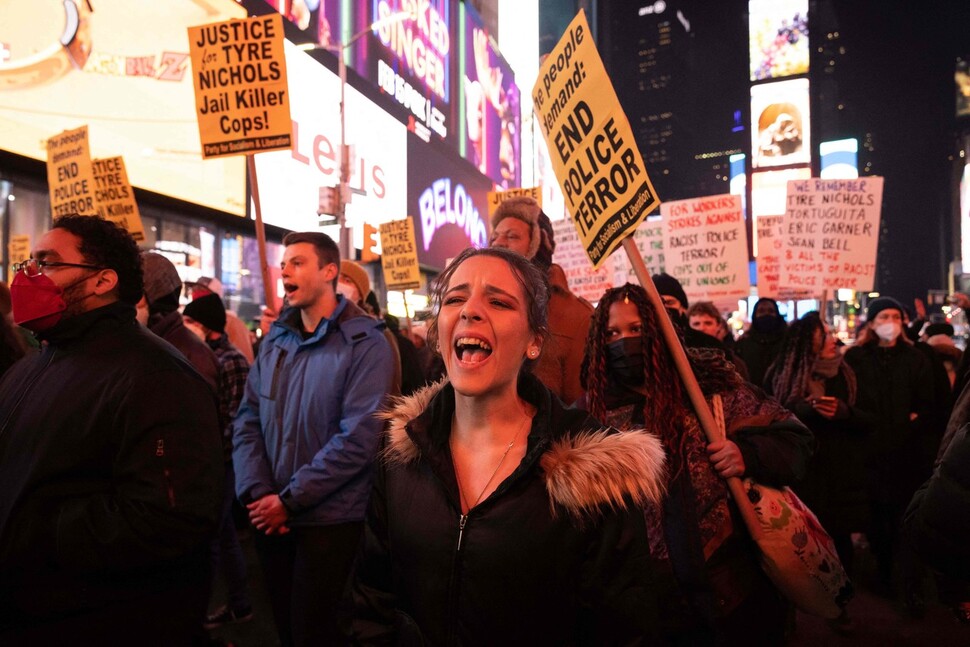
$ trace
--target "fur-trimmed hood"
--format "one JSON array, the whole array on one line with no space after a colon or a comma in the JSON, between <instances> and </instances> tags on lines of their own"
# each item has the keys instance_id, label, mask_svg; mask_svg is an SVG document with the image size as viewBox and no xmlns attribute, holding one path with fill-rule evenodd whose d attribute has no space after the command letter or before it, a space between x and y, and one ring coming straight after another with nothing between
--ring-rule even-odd
<instances>
[{"instance_id":1,"label":"fur-trimmed hood","mask_svg":"<svg viewBox=\"0 0 970 647\"><path fill-rule=\"evenodd\" d=\"M549 441L539 460L539 466L554 516L561 507L578 523L596 518L606 510L618 510L660 501L663 495L665 454L658 437L644 431L619 432L609 427L591 428L587 417L586 424L565 430L549 429ZM411 396L396 398L381 415L388 423L382 459L388 466L410 465L421 459L421 449L409 431L409 425L426 411L436 396L449 386L445 379L420 390ZM550 407L538 406L536 417L540 424L550 427ZM557 401L551 405L563 411Z\"/></svg>"}]
</instances>

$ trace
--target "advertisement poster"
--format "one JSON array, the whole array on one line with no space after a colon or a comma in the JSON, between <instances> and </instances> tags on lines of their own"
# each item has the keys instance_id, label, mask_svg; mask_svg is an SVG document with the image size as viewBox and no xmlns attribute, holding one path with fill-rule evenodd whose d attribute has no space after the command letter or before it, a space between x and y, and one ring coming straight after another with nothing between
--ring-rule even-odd
<instances>
[{"instance_id":1,"label":"advertisement poster","mask_svg":"<svg viewBox=\"0 0 970 647\"><path fill-rule=\"evenodd\" d=\"M567 211L572 217L584 249L595 269L601 267L608 257L654 208L658 200L647 174L632 131L597 51L584 11L580 11L540 68L539 76L532 93L536 116L550 152L553 167L564 194Z\"/></svg>"},{"instance_id":2,"label":"advertisement poster","mask_svg":"<svg viewBox=\"0 0 970 647\"><path fill-rule=\"evenodd\" d=\"M102 218L113 222L130 233L138 244L146 240L137 204L134 197L134 192L128 180L123 157L117 156L112 158L96 159L92 162L96 190L97 212Z\"/></svg>"},{"instance_id":3,"label":"advertisement poster","mask_svg":"<svg viewBox=\"0 0 970 647\"><path fill-rule=\"evenodd\" d=\"M749 295L750 289L746 234L740 195L722 195L661 203L661 211L664 234L664 255L668 272L680 281L690 302L712 301L718 304L732 303Z\"/></svg>"},{"instance_id":4,"label":"advertisement poster","mask_svg":"<svg viewBox=\"0 0 970 647\"><path fill-rule=\"evenodd\" d=\"M96 188L90 152L90 145L87 125L76 129L63 132L47 140L47 174L52 216L56 217L73 214L94 215L99 211L95 193Z\"/></svg>"},{"instance_id":5,"label":"advertisement poster","mask_svg":"<svg viewBox=\"0 0 970 647\"><path fill-rule=\"evenodd\" d=\"M749 12L750 81L760 81L808 73L810 56L808 22L808 0L750 0L748 4Z\"/></svg>"},{"instance_id":6,"label":"advertisement poster","mask_svg":"<svg viewBox=\"0 0 970 647\"><path fill-rule=\"evenodd\" d=\"M283 19L278 13L242 20L236 20L188 28L198 123L204 158L232 155L253 154L262 151L285 149L291 146L290 104L283 44Z\"/></svg>"},{"instance_id":7,"label":"advertisement poster","mask_svg":"<svg viewBox=\"0 0 970 647\"><path fill-rule=\"evenodd\" d=\"M489 239L488 192L492 190L492 183L463 161L439 153L422 144L415 136L408 136L408 213L414 217L418 257L421 265L439 271L445 267L448 261L467 247L486 247Z\"/></svg>"},{"instance_id":8,"label":"advertisement poster","mask_svg":"<svg viewBox=\"0 0 970 647\"><path fill-rule=\"evenodd\" d=\"M409 216L405 219L382 223L380 227L380 238L382 250L381 261L387 290L401 291L419 288L421 276L417 255L413 218Z\"/></svg>"},{"instance_id":9,"label":"advertisement poster","mask_svg":"<svg viewBox=\"0 0 970 647\"><path fill-rule=\"evenodd\" d=\"M43 162L47 154L43 143L53 133L72 129L85 122L89 126L93 157L124 156L130 182L136 187L239 216L245 215L245 161L240 157L203 161L196 117L186 26L222 21L247 15L234 0L167 0L163 2L132 2L128 0L98 0L92 3L96 11L88 12L85 0L39 0L35 2L0 2L0 41L7 52L0 66L0 148Z\"/></svg>"},{"instance_id":10,"label":"advertisement poster","mask_svg":"<svg viewBox=\"0 0 970 647\"><path fill-rule=\"evenodd\" d=\"M874 286L883 186L883 177L868 176L859 179L839 180L814 179L788 182L788 204L783 223L783 253L781 285L794 290L809 290L817 296L826 290L847 289L870 292Z\"/></svg>"},{"instance_id":11,"label":"advertisement poster","mask_svg":"<svg viewBox=\"0 0 970 647\"><path fill-rule=\"evenodd\" d=\"M774 83L752 86L751 91L752 146L753 169L795 164L811 164L811 152L809 97L809 79L794 79Z\"/></svg>"},{"instance_id":12,"label":"advertisement poster","mask_svg":"<svg viewBox=\"0 0 970 647\"><path fill-rule=\"evenodd\" d=\"M264 222L295 231L315 230L321 225L317 212L321 187L338 187L340 178L340 84L339 77L288 42L285 48L291 91L292 146L289 150L261 153L255 157ZM346 223L352 228L355 247L363 247L363 222L374 225L407 217L407 133L404 125L386 113L353 88L346 87L345 136L353 151L348 178L352 201L346 207ZM321 229L329 235L339 237L335 227Z\"/></svg>"},{"instance_id":13,"label":"advertisement poster","mask_svg":"<svg viewBox=\"0 0 970 647\"><path fill-rule=\"evenodd\" d=\"M464 156L503 189L519 186L521 179L521 170L518 165L521 143L521 121L520 94L511 68L497 52L481 18L469 3L461 3L461 10L464 15L460 82L465 116L464 127L465 138L462 150Z\"/></svg>"}]
</instances>

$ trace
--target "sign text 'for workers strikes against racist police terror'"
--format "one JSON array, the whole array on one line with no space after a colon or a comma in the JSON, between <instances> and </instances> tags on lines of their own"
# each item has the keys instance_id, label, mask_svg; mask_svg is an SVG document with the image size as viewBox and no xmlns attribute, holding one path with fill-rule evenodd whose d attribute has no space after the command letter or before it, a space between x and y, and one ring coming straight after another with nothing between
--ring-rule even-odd
<instances>
[{"instance_id":1,"label":"sign text 'for workers strikes against racist police terror'","mask_svg":"<svg viewBox=\"0 0 970 647\"><path fill-rule=\"evenodd\" d=\"M632 131L594 44L584 12L580 11L560 41L541 66L533 92L535 109L566 204L583 246L594 267L598 268L625 237L631 233L659 202L647 174Z\"/></svg>"}]
</instances>

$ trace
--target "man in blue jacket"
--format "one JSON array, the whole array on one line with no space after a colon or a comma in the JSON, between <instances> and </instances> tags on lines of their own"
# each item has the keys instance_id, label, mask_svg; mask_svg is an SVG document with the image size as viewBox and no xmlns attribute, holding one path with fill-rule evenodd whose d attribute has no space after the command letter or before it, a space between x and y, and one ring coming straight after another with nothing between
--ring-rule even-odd
<instances>
[{"instance_id":1,"label":"man in blue jacket","mask_svg":"<svg viewBox=\"0 0 970 647\"><path fill-rule=\"evenodd\" d=\"M234 423L233 460L236 470L236 492L257 531L256 543L282 645L333 644L340 641L338 610L363 526L382 424L374 414L389 388L393 369L392 352L379 323L335 291L341 263L335 241L319 232L289 233L284 239L285 252L281 266L287 305L272 326L251 369L243 399Z\"/></svg>"}]
</instances>

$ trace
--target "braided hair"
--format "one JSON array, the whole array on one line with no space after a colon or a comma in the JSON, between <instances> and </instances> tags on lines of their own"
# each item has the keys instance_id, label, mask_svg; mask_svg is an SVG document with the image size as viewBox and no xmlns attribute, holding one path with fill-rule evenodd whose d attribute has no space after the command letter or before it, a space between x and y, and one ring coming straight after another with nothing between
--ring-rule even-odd
<instances>
[{"instance_id":1,"label":"braided hair","mask_svg":"<svg viewBox=\"0 0 970 647\"><path fill-rule=\"evenodd\" d=\"M765 380L766 387L782 404L794 398L803 398L808 392L808 385L813 376L814 367L820 351L815 349L816 335L826 335L825 328L818 311L808 313L789 326L775 361L768 369ZM850 403L854 401L855 383L854 376L843 363L840 369L847 381Z\"/></svg>"},{"instance_id":2,"label":"braided hair","mask_svg":"<svg viewBox=\"0 0 970 647\"><path fill-rule=\"evenodd\" d=\"M646 428L658 434L672 456L680 457L685 440L681 430L683 418L687 412L684 405L684 389L674 363L664 342L656 312L650 303L644 290L640 286L628 284L606 291L593 314L580 374L581 383L586 390L588 411L596 418L605 419L607 411L606 396L610 383L607 364L608 327L610 307L620 301L635 304L642 322L641 338L644 355L644 384L651 386L643 411Z\"/></svg>"}]
</instances>

